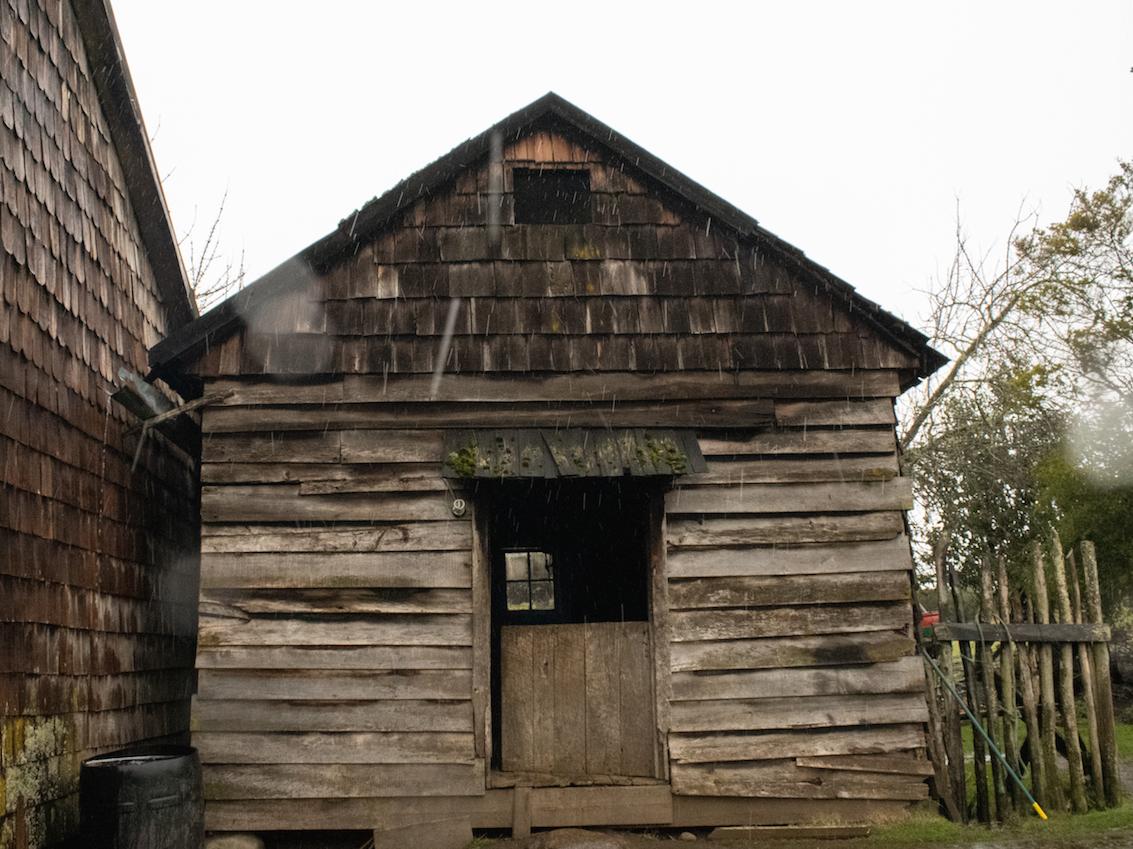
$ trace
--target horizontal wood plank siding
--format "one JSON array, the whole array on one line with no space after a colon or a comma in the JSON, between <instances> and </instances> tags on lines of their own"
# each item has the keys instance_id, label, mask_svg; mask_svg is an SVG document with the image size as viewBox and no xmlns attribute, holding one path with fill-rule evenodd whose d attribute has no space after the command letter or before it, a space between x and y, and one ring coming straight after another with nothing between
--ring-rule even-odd
<instances>
[{"instance_id":1,"label":"horizontal wood plank siding","mask_svg":"<svg viewBox=\"0 0 1133 849\"><path fill-rule=\"evenodd\" d=\"M889 400L827 400L812 398L776 401L776 428L754 433L703 433L700 444L710 470L682 479L666 497L671 693L669 752L674 795L761 798L911 800L926 798L922 724L926 719L922 671L912 640L911 557L901 512L911 506L909 480L900 477L891 430L874 429L893 422ZM822 771L797 759L869 754L890 759L894 773L856 772L850 768Z\"/></svg>"},{"instance_id":2,"label":"horizontal wood plank siding","mask_svg":"<svg viewBox=\"0 0 1133 849\"><path fill-rule=\"evenodd\" d=\"M474 748L473 679L472 532L470 521L454 518L442 473L440 431L391 430L274 432L257 426L230 435L206 431L203 450L202 551L197 693L193 710L193 738L201 754L210 804L223 799L479 796L485 792L484 767ZM278 426L276 418L263 417L264 427Z\"/></svg>"}]
</instances>

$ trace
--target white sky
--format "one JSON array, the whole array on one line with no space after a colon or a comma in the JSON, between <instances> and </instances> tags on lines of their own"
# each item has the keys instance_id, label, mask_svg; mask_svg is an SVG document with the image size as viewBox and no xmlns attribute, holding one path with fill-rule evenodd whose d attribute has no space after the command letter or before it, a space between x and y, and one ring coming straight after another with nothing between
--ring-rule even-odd
<instances>
[{"instance_id":1,"label":"white sky","mask_svg":"<svg viewBox=\"0 0 1133 849\"><path fill-rule=\"evenodd\" d=\"M222 246L236 260L243 250L250 281L333 229L354 208L548 90L554 90L742 209L892 311L914 321L923 308L919 294L951 261L957 200L967 232L979 246L998 249L1021 204L1049 220L1063 217L1073 186L1101 186L1121 158L1133 157L1133 2L926 2L568 3L291 2L114 0L114 8L177 230L201 240L227 189Z\"/></svg>"}]
</instances>

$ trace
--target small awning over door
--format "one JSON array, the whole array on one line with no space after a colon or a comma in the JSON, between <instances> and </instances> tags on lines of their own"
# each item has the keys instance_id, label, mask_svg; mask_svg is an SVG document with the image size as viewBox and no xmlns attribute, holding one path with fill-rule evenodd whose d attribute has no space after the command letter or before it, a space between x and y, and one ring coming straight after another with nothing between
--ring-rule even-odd
<instances>
[{"instance_id":1,"label":"small awning over door","mask_svg":"<svg viewBox=\"0 0 1133 849\"><path fill-rule=\"evenodd\" d=\"M608 429L567 428L563 429L494 429L455 431L447 434L444 455L444 476L452 478L571 478L594 477L672 477L707 470L694 431L672 429Z\"/></svg>"}]
</instances>

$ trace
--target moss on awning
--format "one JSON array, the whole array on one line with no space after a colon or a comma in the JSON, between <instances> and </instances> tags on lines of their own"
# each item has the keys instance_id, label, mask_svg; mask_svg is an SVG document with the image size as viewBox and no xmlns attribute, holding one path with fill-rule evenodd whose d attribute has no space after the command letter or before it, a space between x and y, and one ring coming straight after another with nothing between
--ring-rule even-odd
<instances>
[{"instance_id":1,"label":"moss on awning","mask_svg":"<svg viewBox=\"0 0 1133 849\"><path fill-rule=\"evenodd\" d=\"M444 476L452 478L495 478L668 477L703 471L707 468L694 433L686 430L660 429L602 429L568 428L557 430L522 429L504 430L500 429L456 431L447 434L444 455Z\"/></svg>"}]
</instances>

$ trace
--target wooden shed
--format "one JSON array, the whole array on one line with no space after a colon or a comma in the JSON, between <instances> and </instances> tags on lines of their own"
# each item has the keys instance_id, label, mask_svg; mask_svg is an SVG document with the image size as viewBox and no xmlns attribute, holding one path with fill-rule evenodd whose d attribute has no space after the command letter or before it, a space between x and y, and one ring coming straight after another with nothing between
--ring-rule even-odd
<instances>
[{"instance_id":1,"label":"wooden shed","mask_svg":"<svg viewBox=\"0 0 1133 849\"><path fill-rule=\"evenodd\" d=\"M880 818L926 796L921 666L914 649L909 546L903 516L911 501L895 445L894 398L943 362L922 336L736 209L573 105L549 93L344 218L335 231L150 351L153 368L184 393L209 398L203 417L202 572L193 737L206 765L207 827L217 830L391 827L444 812L486 827L775 823Z\"/></svg>"}]
</instances>

